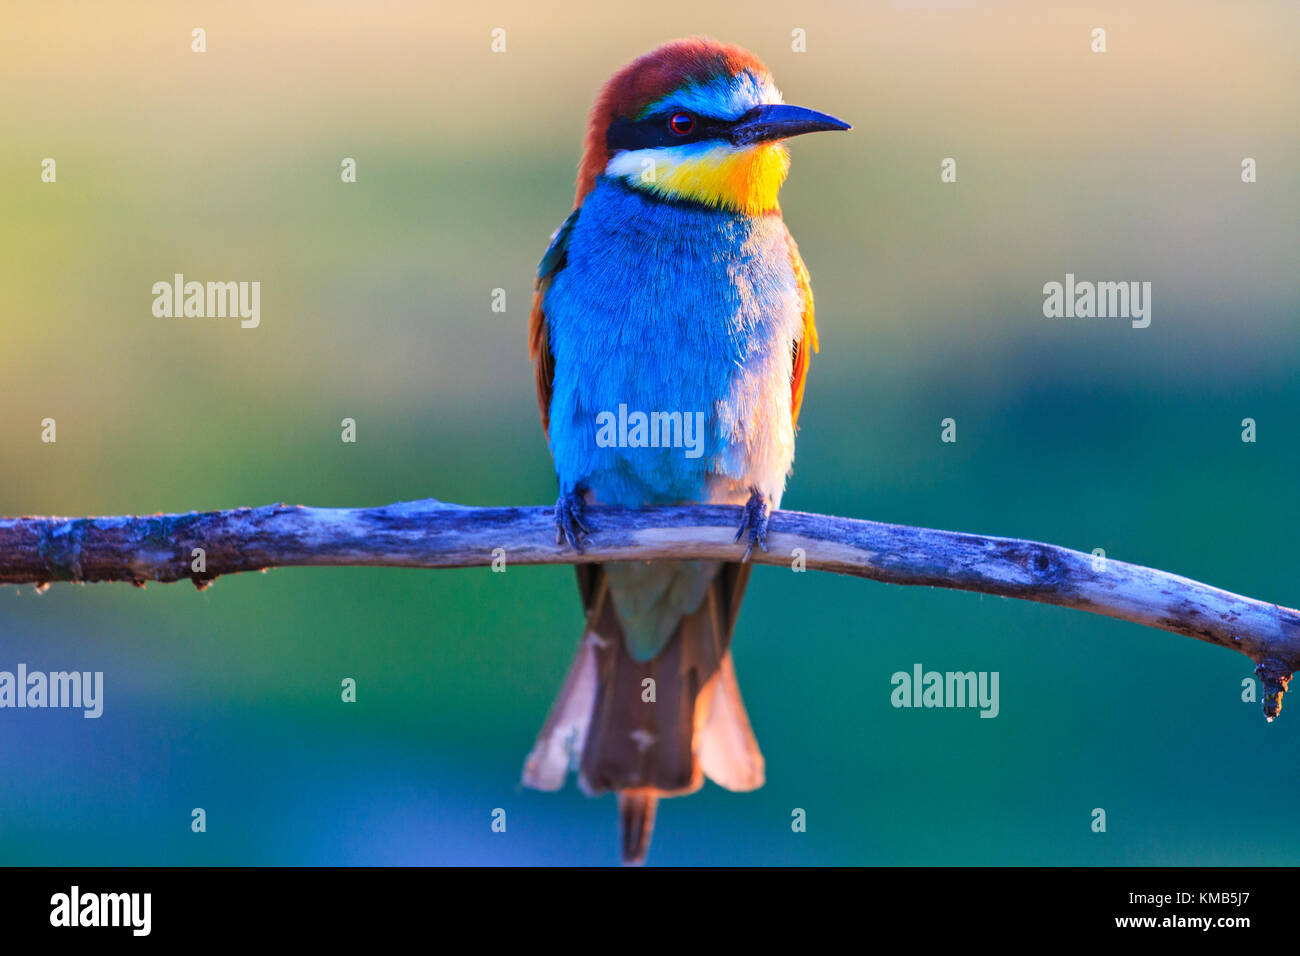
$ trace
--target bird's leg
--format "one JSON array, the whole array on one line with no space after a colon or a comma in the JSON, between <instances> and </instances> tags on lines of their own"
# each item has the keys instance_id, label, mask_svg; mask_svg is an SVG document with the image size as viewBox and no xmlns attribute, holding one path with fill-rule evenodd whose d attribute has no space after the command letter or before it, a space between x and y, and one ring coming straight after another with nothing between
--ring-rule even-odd
<instances>
[{"instance_id":1,"label":"bird's leg","mask_svg":"<svg viewBox=\"0 0 1300 956\"><path fill-rule=\"evenodd\" d=\"M751 494L742 511L742 519L734 540L739 541L748 528L748 543L741 561L746 563L750 558L754 545L758 544L764 552L768 552L767 537L770 510L766 496L756 488L750 487Z\"/></svg>"},{"instance_id":2,"label":"bird's leg","mask_svg":"<svg viewBox=\"0 0 1300 956\"><path fill-rule=\"evenodd\" d=\"M571 491L562 493L557 500L554 512L554 523L556 530L556 545L563 545L566 540L573 549L581 553L583 551L581 539L584 534L589 534L590 530L583 520L583 489L577 487Z\"/></svg>"}]
</instances>

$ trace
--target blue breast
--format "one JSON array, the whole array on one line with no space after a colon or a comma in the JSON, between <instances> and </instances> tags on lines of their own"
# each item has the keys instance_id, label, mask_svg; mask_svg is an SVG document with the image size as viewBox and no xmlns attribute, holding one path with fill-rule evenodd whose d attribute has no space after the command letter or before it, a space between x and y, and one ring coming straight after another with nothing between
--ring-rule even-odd
<instances>
[{"instance_id":1,"label":"blue breast","mask_svg":"<svg viewBox=\"0 0 1300 956\"><path fill-rule=\"evenodd\" d=\"M568 234L565 264L553 278L544 302L555 365L549 436L561 490L590 487L602 503L629 506L707 500L710 474L746 481L756 436L745 432L766 417L756 406L778 400L784 387L788 406L790 350L802 327L801 302L780 215L753 217L650 197L603 177L584 202ZM681 413L683 424L703 422L697 449L682 447L628 447L637 441L634 413ZM664 439L674 434L662 416L658 421Z\"/></svg>"}]
</instances>

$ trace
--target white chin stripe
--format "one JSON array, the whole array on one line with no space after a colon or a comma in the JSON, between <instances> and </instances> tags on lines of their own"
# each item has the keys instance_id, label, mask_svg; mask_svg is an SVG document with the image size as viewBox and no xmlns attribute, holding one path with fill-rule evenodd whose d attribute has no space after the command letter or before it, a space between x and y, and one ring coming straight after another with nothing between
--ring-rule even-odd
<instances>
[{"instance_id":1,"label":"white chin stripe","mask_svg":"<svg viewBox=\"0 0 1300 956\"><path fill-rule=\"evenodd\" d=\"M663 147L621 151L608 162L605 171L607 175L650 186L668 177L684 163L708 160L719 162L738 151L727 144L703 142L674 147Z\"/></svg>"}]
</instances>

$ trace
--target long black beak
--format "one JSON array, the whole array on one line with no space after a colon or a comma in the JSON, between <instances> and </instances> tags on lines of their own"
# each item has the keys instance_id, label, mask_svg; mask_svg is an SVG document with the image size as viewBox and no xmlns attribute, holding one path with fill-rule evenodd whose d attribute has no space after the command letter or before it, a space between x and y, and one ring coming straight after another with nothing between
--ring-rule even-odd
<instances>
[{"instance_id":1,"label":"long black beak","mask_svg":"<svg viewBox=\"0 0 1300 956\"><path fill-rule=\"evenodd\" d=\"M850 125L830 115L802 107L781 104L759 106L750 110L738 119L729 131L729 141L737 147L763 141L782 139L812 132L851 129Z\"/></svg>"}]
</instances>

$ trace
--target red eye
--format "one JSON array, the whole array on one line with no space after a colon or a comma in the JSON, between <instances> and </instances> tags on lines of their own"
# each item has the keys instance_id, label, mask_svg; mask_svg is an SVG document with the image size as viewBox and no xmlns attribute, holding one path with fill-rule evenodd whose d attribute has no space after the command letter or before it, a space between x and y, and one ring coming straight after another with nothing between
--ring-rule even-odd
<instances>
[{"instance_id":1,"label":"red eye","mask_svg":"<svg viewBox=\"0 0 1300 956\"><path fill-rule=\"evenodd\" d=\"M679 136L685 136L692 132L695 127L696 122L694 117L690 114L685 112L677 112L670 117L668 121L668 127L675 134Z\"/></svg>"}]
</instances>

